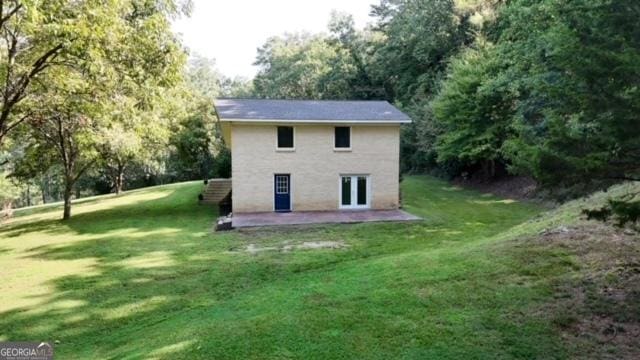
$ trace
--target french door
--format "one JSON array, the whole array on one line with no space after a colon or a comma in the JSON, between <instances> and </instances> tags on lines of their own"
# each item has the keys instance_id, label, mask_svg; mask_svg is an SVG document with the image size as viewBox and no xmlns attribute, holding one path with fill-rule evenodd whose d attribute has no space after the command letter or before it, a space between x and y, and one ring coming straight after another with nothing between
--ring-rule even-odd
<instances>
[{"instance_id":1,"label":"french door","mask_svg":"<svg viewBox=\"0 0 640 360\"><path fill-rule=\"evenodd\" d=\"M340 179L340 200L339 207L342 209L364 209L370 207L370 177L367 175L343 175Z\"/></svg>"}]
</instances>

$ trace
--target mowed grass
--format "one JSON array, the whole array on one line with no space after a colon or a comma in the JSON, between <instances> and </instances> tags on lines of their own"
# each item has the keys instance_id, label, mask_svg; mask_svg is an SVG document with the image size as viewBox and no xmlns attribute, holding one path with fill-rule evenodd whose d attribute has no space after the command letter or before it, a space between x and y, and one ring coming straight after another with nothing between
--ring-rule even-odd
<instances>
[{"instance_id":1,"label":"mowed grass","mask_svg":"<svg viewBox=\"0 0 640 360\"><path fill-rule=\"evenodd\" d=\"M544 309L554 292L554 279L576 271L572 256L559 248L530 248L514 240L543 226L529 220L544 210L536 206L461 189L428 177L407 177L402 184L405 209L424 218L421 222L342 225L265 229L212 233L215 208L195 204L201 182L170 185L130 192L118 197L94 198L75 205L71 221L59 222L60 208L46 207L19 212L11 222L0 225L0 340L54 340L57 358L128 359L222 359L287 359L562 358L566 356L558 331ZM341 241L349 246L343 249L268 251L253 254L243 251L249 243L261 247L308 241Z\"/></svg>"}]
</instances>

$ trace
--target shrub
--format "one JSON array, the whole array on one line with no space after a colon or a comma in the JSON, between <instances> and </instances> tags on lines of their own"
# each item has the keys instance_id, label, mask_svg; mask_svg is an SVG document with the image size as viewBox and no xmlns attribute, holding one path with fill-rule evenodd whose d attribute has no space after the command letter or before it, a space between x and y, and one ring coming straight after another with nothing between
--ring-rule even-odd
<instances>
[{"instance_id":1,"label":"shrub","mask_svg":"<svg viewBox=\"0 0 640 360\"><path fill-rule=\"evenodd\" d=\"M633 225L637 223L640 218L640 200L636 201L609 200L609 205L617 220L617 226L622 227L629 223Z\"/></svg>"},{"instance_id":2,"label":"shrub","mask_svg":"<svg viewBox=\"0 0 640 360\"><path fill-rule=\"evenodd\" d=\"M607 205L603 207L595 209L583 209L582 214L586 215L587 220L596 220L606 222L613 217L616 221L615 225L619 227L623 227L628 224L634 225L637 224L640 219L640 200L633 201L625 200L619 200L609 199Z\"/></svg>"}]
</instances>

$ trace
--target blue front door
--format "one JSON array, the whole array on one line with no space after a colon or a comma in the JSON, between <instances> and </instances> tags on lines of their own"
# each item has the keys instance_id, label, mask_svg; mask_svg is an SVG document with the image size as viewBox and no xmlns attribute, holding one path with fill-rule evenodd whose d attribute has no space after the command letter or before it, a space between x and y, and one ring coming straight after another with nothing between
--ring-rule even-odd
<instances>
[{"instance_id":1,"label":"blue front door","mask_svg":"<svg viewBox=\"0 0 640 360\"><path fill-rule=\"evenodd\" d=\"M290 184L290 174L276 174L274 178L274 193L275 211L280 212L286 212L291 211Z\"/></svg>"}]
</instances>

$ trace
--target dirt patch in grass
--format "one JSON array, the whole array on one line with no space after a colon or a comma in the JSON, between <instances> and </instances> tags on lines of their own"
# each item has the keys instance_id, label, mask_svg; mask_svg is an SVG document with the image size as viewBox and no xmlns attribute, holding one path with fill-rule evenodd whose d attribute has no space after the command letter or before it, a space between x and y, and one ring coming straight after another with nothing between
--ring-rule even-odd
<instances>
[{"instance_id":1,"label":"dirt patch in grass","mask_svg":"<svg viewBox=\"0 0 640 360\"><path fill-rule=\"evenodd\" d=\"M279 239L276 241L281 242L283 238L287 238L294 242L322 240L342 240L337 230L341 226L347 226L342 224L335 224L331 226L324 224L308 224L306 225L295 225L277 226L240 228L233 231L237 238L248 243L254 243L258 242L262 244L270 241L274 239Z\"/></svg>"},{"instance_id":2,"label":"dirt patch in grass","mask_svg":"<svg viewBox=\"0 0 640 360\"><path fill-rule=\"evenodd\" d=\"M303 225L305 226L292 226L238 229L235 233L236 239L240 242L228 250L232 253L242 253L257 254L267 252L285 252L315 250L331 250L344 249L350 247L344 240L344 238L336 227L329 227L320 225L314 226Z\"/></svg>"},{"instance_id":3,"label":"dirt patch in grass","mask_svg":"<svg viewBox=\"0 0 640 360\"><path fill-rule=\"evenodd\" d=\"M578 269L568 277L559 278L554 302L546 310L550 312L554 322L561 330L563 338L574 357L584 359L640 359L640 235L633 231L620 229L594 222L584 222L575 226L561 226L543 231L536 237L528 240L543 246L559 247L574 255Z\"/></svg>"},{"instance_id":4,"label":"dirt patch in grass","mask_svg":"<svg viewBox=\"0 0 640 360\"><path fill-rule=\"evenodd\" d=\"M309 250L332 249L341 249L349 247L349 245L341 241L305 241L305 242L294 244L286 242L272 246L262 246L254 244L249 244L243 249L239 251L234 249L230 252L245 252L251 254L256 254L264 252L272 251L287 252L301 250Z\"/></svg>"}]
</instances>

